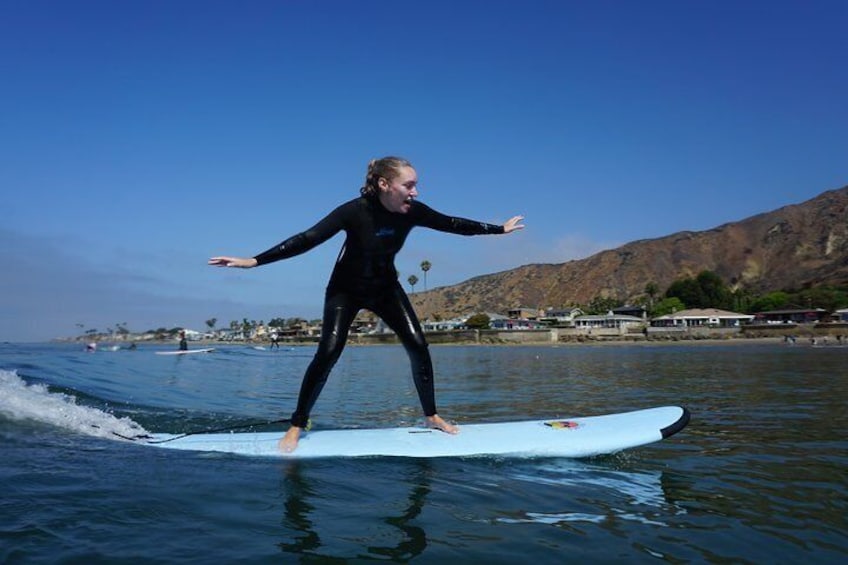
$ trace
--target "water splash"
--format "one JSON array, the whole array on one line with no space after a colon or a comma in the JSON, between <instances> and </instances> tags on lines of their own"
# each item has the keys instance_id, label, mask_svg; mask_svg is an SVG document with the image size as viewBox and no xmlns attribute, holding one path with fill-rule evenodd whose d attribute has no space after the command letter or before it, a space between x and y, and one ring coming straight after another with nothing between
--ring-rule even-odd
<instances>
[{"instance_id":1,"label":"water splash","mask_svg":"<svg viewBox=\"0 0 848 565\"><path fill-rule=\"evenodd\" d=\"M141 425L126 417L119 418L105 411L92 407L77 404L77 399L74 395L58 392L51 392L45 384L28 384L13 371L0 370L0 416L19 421L33 421L51 425L67 430L101 438L116 439L148 434Z\"/></svg>"}]
</instances>

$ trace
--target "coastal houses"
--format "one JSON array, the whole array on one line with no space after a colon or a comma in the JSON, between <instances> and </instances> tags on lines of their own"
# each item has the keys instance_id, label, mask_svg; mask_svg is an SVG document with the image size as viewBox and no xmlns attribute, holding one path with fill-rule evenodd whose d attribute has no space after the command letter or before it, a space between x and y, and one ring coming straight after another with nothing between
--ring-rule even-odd
<instances>
[{"instance_id":1,"label":"coastal houses","mask_svg":"<svg viewBox=\"0 0 848 565\"><path fill-rule=\"evenodd\" d=\"M814 323L826 321L828 317L828 312L821 308L787 308L785 309L775 310L760 312L756 314L756 321L760 323L776 324L803 323Z\"/></svg>"},{"instance_id":2,"label":"coastal houses","mask_svg":"<svg viewBox=\"0 0 848 565\"><path fill-rule=\"evenodd\" d=\"M621 334L625 334L632 330L637 331L644 327L644 319L631 315L617 314L611 311L603 315L585 315L579 316L574 319L574 328L586 330L587 333L603 329L612 329Z\"/></svg>"},{"instance_id":3,"label":"coastal houses","mask_svg":"<svg viewBox=\"0 0 848 565\"><path fill-rule=\"evenodd\" d=\"M686 309L651 318L642 306L625 306L611 310L604 314L586 314L578 307L538 310L523 308L510 309L507 315L491 312L469 312L451 319L422 319L421 326L435 344L468 341L499 343L504 342L549 342L615 339L695 339L742 336L751 337L784 336L833 336L841 340L848 331L848 307L831 311L820 308L794 308L747 314L712 308ZM185 328L133 334L129 333L87 334L78 338L90 341L164 341L176 339L176 332L181 330L189 341L212 340L230 342L269 341L273 332L280 341L295 343L317 342L321 333L321 320L308 321L296 318L285 326L233 322L228 329L220 329L203 332ZM366 343L372 338L382 342L393 339L393 331L373 312L362 310L351 326L351 336Z\"/></svg>"},{"instance_id":4,"label":"coastal houses","mask_svg":"<svg viewBox=\"0 0 848 565\"><path fill-rule=\"evenodd\" d=\"M557 309L551 308L545 309L540 318L541 322L551 325L560 326L567 326L572 325L575 319L579 316L584 315L584 311L577 307L558 308Z\"/></svg>"},{"instance_id":5,"label":"coastal houses","mask_svg":"<svg viewBox=\"0 0 848 565\"><path fill-rule=\"evenodd\" d=\"M724 328L738 328L754 319L755 315L748 315L712 308L705 309L689 309L658 317L651 320L650 325L656 328L680 328L701 327Z\"/></svg>"}]
</instances>

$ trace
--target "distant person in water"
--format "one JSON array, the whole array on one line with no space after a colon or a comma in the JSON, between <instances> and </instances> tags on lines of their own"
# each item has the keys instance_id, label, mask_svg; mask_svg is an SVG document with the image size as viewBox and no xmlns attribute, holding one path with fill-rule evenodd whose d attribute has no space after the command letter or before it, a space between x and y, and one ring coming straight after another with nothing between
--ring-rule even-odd
<instances>
[{"instance_id":1,"label":"distant person in water","mask_svg":"<svg viewBox=\"0 0 848 565\"><path fill-rule=\"evenodd\" d=\"M188 351L186 336L184 329L179 332L180 341L179 339L179 350L182 351Z\"/></svg>"},{"instance_id":2,"label":"distant person in water","mask_svg":"<svg viewBox=\"0 0 848 565\"><path fill-rule=\"evenodd\" d=\"M279 338L277 333L276 332L272 332L270 337L271 345L270 347L279 349Z\"/></svg>"},{"instance_id":3,"label":"distant person in water","mask_svg":"<svg viewBox=\"0 0 848 565\"><path fill-rule=\"evenodd\" d=\"M444 420L436 411L432 364L427 342L417 317L398 279L394 259L413 227L420 226L460 235L506 234L522 229L522 216L515 216L499 225L444 215L417 201L418 180L416 171L408 161L397 157L387 157L369 162L364 185L360 190L360 196L340 205L312 227L251 258L216 256L207 261L212 266L250 268L293 257L310 250L342 231L347 235L326 289L321 338L316 352L304 375L296 408L291 417L291 427L279 443L281 451L290 452L295 449L302 431L307 426L310 413L331 371L345 347L350 326L360 309L367 308L379 316L399 337L410 359L413 378L428 426L453 434L459 432L458 427Z\"/></svg>"}]
</instances>

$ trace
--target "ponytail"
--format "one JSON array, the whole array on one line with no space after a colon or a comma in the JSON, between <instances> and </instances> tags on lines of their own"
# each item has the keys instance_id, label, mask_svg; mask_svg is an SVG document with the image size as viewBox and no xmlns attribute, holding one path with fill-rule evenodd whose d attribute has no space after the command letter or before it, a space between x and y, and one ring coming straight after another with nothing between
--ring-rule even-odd
<instances>
[{"instance_id":1,"label":"ponytail","mask_svg":"<svg viewBox=\"0 0 848 565\"><path fill-rule=\"evenodd\" d=\"M408 167L412 167L411 163L407 160L399 157L389 156L378 159L373 159L369 162L364 184L360 189L361 195L369 197L376 197L379 192L378 182L380 178L391 180L397 176L401 168Z\"/></svg>"}]
</instances>

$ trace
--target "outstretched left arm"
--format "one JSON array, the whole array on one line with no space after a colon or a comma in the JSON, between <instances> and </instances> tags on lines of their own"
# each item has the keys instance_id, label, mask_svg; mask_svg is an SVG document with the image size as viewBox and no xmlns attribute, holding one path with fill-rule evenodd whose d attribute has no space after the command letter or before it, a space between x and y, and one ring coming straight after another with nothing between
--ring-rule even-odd
<instances>
[{"instance_id":1,"label":"outstretched left arm","mask_svg":"<svg viewBox=\"0 0 848 565\"><path fill-rule=\"evenodd\" d=\"M454 216L448 216L437 211L416 200L410 213L413 217L413 221L418 225L441 231L462 235L477 235L509 233L516 230L523 229L524 226L520 223L524 216L514 216L502 225L492 224Z\"/></svg>"},{"instance_id":2,"label":"outstretched left arm","mask_svg":"<svg viewBox=\"0 0 848 565\"><path fill-rule=\"evenodd\" d=\"M506 221L503 225L504 233L507 234L517 230L520 230L524 228L524 225L520 223L525 217L518 215L520 216L515 216Z\"/></svg>"}]
</instances>

